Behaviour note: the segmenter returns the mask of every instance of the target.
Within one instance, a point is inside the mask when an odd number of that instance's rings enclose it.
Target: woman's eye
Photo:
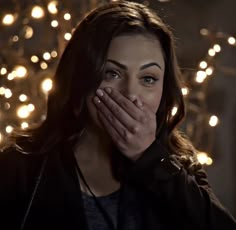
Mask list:
[[[119,73],[116,72],[112,70],[108,70],[106,71],[105,72],[105,78],[108,79],[116,79],[120,77]]]
[[[144,83],[151,84],[155,84],[155,83],[158,79],[151,76],[147,76],[143,77],[143,79]]]

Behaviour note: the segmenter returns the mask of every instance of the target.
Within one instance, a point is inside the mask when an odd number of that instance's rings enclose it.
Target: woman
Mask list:
[[[41,126],[17,138],[14,146],[1,154],[0,166],[1,186],[1,216],[5,225],[4,229],[133,229],[236,229],[236,223],[232,216],[222,207],[209,186],[205,173],[196,160],[196,152],[189,141],[177,132],[176,126],[184,117],[184,105],[179,80],[180,75],[175,55],[172,35],[168,28],[154,12],[140,4],[123,1],[116,1],[97,8],[85,17],[76,29],[62,56],[55,75],[54,88],[49,97],[47,118]],[[172,117],[171,112],[175,105],[178,109],[176,115]]]

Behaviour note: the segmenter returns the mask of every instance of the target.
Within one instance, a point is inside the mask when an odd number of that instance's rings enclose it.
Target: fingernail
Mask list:
[[[98,96],[103,96],[104,95],[102,90],[100,89],[99,88],[96,92]]]
[[[105,88],[105,91],[109,94],[112,92],[111,88]]]
[[[102,102],[100,100],[96,95],[94,98],[94,102],[98,104]]]

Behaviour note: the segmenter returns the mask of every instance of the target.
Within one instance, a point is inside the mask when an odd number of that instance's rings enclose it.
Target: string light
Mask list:
[[[206,152],[199,152],[197,155],[197,159],[200,164],[204,165],[205,164],[210,165],[214,162],[213,161],[208,155]]]
[[[70,40],[72,36],[71,33],[65,33],[64,37],[66,41],[67,40]]]
[[[200,71],[202,70],[198,71],[195,79],[197,83],[202,83],[205,79],[207,76],[206,72],[204,71]]]
[[[47,7],[49,12],[52,14],[57,14],[58,13],[58,9],[57,8],[58,2],[56,1],[52,1],[50,2],[49,2]]]
[[[7,130],[5,131],[9,134],[12,133],[13,129],[13,127],[9,125],[8,125],[5,130]]]
[[[186,87],[183,87],[181,90],[183,95],[185,96],[188,95],[189,91],[190,90]]]
[[[46,69],[48,68],[48,64],[45,62],[41,62],[40,65],[41,69],[45,70]]]
[[[13,71],[15,71],[17,77],[22,78],[26,76],[28,71],[27,71],[26,67],[21,65],[17,65],[17,67],[16,65]]]
[[[205,72],[206,72],[207,75],[212,75],[213,73],[213,67],[208,67]]]
[[[55,50],[51,52],[51,56],[54,58],[56,58],[58,54],[57,55],[57,50],[56,52]]]
[[[55,28],[58,27],[59,24],[57,20],[53,20],[52,22],[51,20],[51,26]]]
[[[199,65],[199,66],[201,69],[205,69],[207,66],[207,62],[205,61],[201,61]]]
[[[15,19],[14,15],[12,14],[7,14],[3,17],[2,21],[2,25],[3,24],[7,26],[12,25],[14,23]]]
[[[214,51],[218,53],[219,52],[221,51],[221,48],[219,44],[215,44],[213,47]]]
[[[228,38],[228,43],[231,45],[235,45],[236,41],[236,39],[235,38],[231,36],[231,37]]]
[[[1,132],[0,133],[0,143],[4,142],[3,141],[3,136]]]
[[[43,55],[43,59],[46,60],[50,60],[51,58],[51,56],[49,52],[45,52]]]
[[[12,39],[13,42],[18,42],[19,41],[19,37],[16,35],[14,35]]]
[[[31,56],[31,62],[36,63],[40,60],[39,59],[36,55],[32,55],[34,56]]]
[[[40,18],[44,17],[44,13],[45,15],[44,10],[41,6],[36,5],[36,6],[33,7],[31,12],[31,16],[36,19],[40,19]]]
[[[7,69],[4,67],[2,67],[0,71],[1,76],[2,75],[5,75],[7,73]]]
[[[216,53],[214,49],[209,49],[208,54],[211,56],[215,56],[215,52]]]
[[[35,110],[35,106],[32,104],[28,104],[28,108],[29,112],[33,112]]]
[[[65,13],[64,16],[65,21],[66,20],[70,20],[71,19],[71,15],[69,13]]]
[[[11,90],[7,88],[6,90],[5,88],[5,98],[11,98],[12,96],[12,91]]]
[[[17,110],[17,116],[20,118],[25,119],[23,118],[28,118],[30,114],[30,112],[27,105],[24,105],[20,106]]]
[[[26,122],[22,122],[21,124],[21,128],[24,129],[28,128],[29,126],[30,125]]]
[[[53,87],[53,83],[52,79],[46,78],[48,79],[43,80],[43,81],[41,85],[41,87],[44,93],[48,93],[52,88]]]
[[[32,38],[34,32],[32,27],[28,26],[25,26],[24,28],[25,36],[24,34],[25,39],[29,39]]]
[[[209,120],[209,125],[212,127],[214,127],[218,124],[219,120],[217,116],[213,115],[212,115]]]
[[[0,95],[5,95],[5,88],[4,87],[0,87]]]
[[[25,102],[28,98],[25,94],[21,94],[19,97],[19,99],[21,102]]]

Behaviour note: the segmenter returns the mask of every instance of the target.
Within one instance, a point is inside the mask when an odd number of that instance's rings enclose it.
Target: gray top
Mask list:
[[[86,217],[87,217],[87,221],[89,230],[110,230],[105,219],[103,215],[97,206],[93,197],[85,194],[83,193],[82,197],[83,199]],[[138,202],[137,195],[136,197],[134,192],[131,200],[129,198],[128,205],[125,209],[125,213],[124,218],[122,221],[125,228],[125,230],[140,230],[141,228],[141,222],[139,221],[142,221],[141,214],[140,206],[138,205],[139,201]],[[117,191],[113,193],[106,196],[98,197],[97,198],[100,203],[112,220],[115,227],[117,228],[118,203],[119,201],[120,191]],[[123,211],[122,209],[121,214]]]

